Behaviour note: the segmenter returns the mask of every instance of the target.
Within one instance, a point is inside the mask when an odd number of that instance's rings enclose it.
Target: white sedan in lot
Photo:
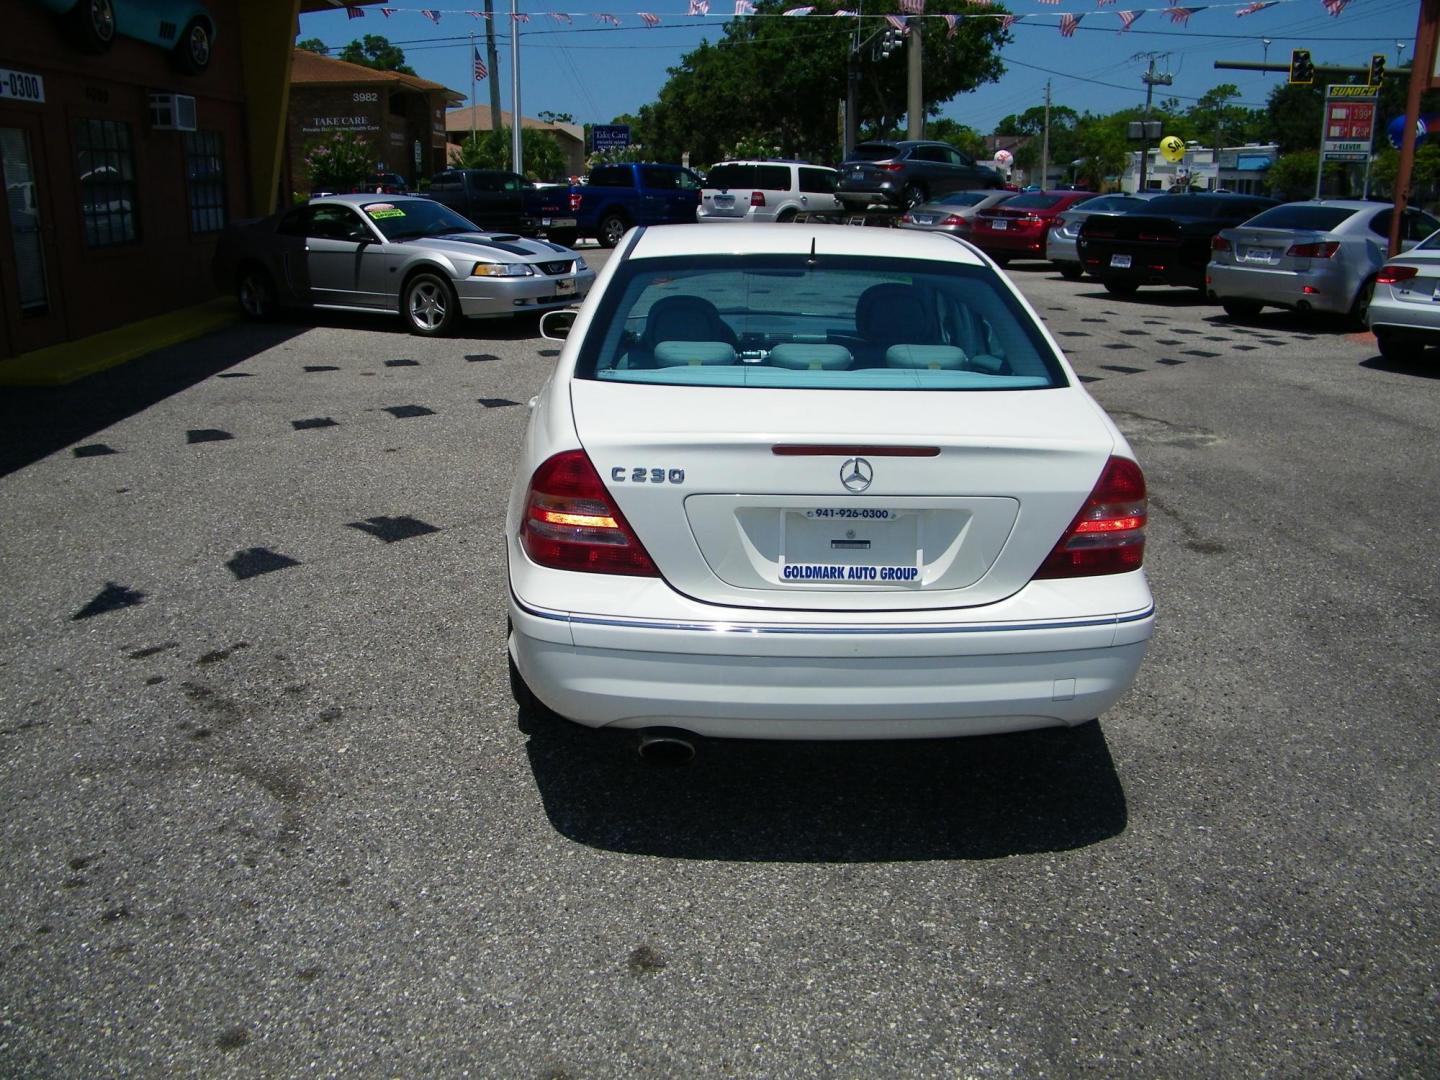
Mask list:
[[[576,317],[553,373],[534,403],[507,512],[511,679],[521,711],[549,712],[592,727],[665,730],[680,744],[694,736],[817,739],[941,737],[1080,724],[1100,715],[1132,684],[1151,636],[1156,612],[1143,570],[1146,482],[1125,439],[1083,387],[1031,306],[978,249],[945,235],[827,226],[695,226],[631,230]]]
[[[1378,273],[1373,296],[1367,312],[1367,323],[1375,334],[1380,353],[1389,360],[1403,361],[1419,359],[1427,346],[1440,345],[1440,232],[1436,232],[1407,253],[1390,260]]]

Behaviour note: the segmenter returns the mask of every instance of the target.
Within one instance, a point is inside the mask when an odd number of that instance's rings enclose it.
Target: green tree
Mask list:
[[[370,172],[373,154],[367,141],[356,132],[339,132],[330,136],[307,143],[304,154],[304,167],[312,192],[324,191],[345,192],[359,184]]]
[[[452,152],[451,163],[465,168],[510,169],[512,162],[511,129],[503,128],[498,130],[478,132],[474,137],[467,137],[457,150]],[[553,135],[548,131],[522,128],[523,173],[531,180],[550,180],[564,175],[566,171],[564,155]]]
[[[1266,114],[1231,103],[1241,94],[1237,85],[1226,83],[1213,87],[1188,109],[1186,115],[1193,125],[1197,138],[1205,145],[1215,147],[1240,145],[1248,138],[1257,137],[1265,128]]]
[[[1079,164],[1075,178],[1097,192],[1118,186],[1118,178],[1129,162],[1130,147],[1126,134],[1127,117],[1121,115],[1099,116],[1086,114],[1079,123],[1076,138]]]
[[[568,112],[556,112],[549,110],[542,110],[537,114],[539,119],[547,123],[556,124],[575,124],[576,122],[574,115]]]
[[[843,18],[758,18],[731,20],[718,44],[703,42],[673,67],[655,102],[642,108],[634,132],[656,160],[677,160],[688,150],[695,160],[717,161],[724,150],[751,136],[774,141],[786,155],[829,161],[838,156],[840,137],[836,103],[845,98],[854,22]],[[940,107],[960,93],[997,78],[1003,69],[995,49],[1010,38],[995,19],[969,19],[959,24],[955,38],[948,37],[938,19],[927,19],[923,41],[926,114],[938,116]],[[885,131],[893,128],[904,114],[906,97],[905,49],[878,60],[867,46],[860,54],[857,125]],[[879,0],[880,8],[866,9],[865,34],[880,28],[876,16],[899,11],[895,0]],[[958,0],[934,0],[927,13],[966,9]],[[756,13],[775,16],[785,7],[779,0],[760,0]],[[830,16],[838,5],[828,0],[818,11]]]
[[[361,39],[352,41],[340,51],[339,56],[341,60],[378,70],[393,71],[413,76],[417,73],[406,64],[403,50],[392,44],[384,36],[367,34]]]
[[[996,125],[993,134],[1008,136],[1023,136],[1040,135],[1044,132],[1046,108],[1042,104],[1030,108],[1019,114],[1009,114]],[[1079,114],[1071,107],[1060,105],[1052,105],[1050,109],[1050,121],[1052,136],[1057,128],[1073,130],[1079,122]]]
[[[983,135],[967,125],[948,118],[939,118],[927,121],[925,128],[926,137],[947,143],[959,149],[975,159],[980,160],[988,159],[989,153],[986,148]]]
[[[313,37],[296,41],[296,48],[321,55],[329,55],[330,49],[319,37]]]

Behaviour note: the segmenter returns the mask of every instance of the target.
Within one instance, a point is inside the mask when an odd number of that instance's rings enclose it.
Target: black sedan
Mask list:
[[[1222,230],[1239,224],[1279,202],[1265,197],[1217,193],[1160,196],[1148,202],[1142,210],[1113,215],[1093,215],[1082,224],[1078,240],[1078,252],[1085,271],[1100,279],[1110,294],[1131,295],[1142,285],[1186,286],[1204,290],[1212,239]]]

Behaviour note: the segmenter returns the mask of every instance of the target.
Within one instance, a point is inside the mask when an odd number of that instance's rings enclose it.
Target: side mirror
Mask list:
[[[539,325],[542,337],[548,340],[561,341],[566,340],[578,314],[578,310],[572,308],[548,311],[542,315]]]

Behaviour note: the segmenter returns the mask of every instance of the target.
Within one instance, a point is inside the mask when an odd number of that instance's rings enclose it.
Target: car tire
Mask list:
[[[776,223],[793,223],[797,215],[797,211],[792,208],[782,211],[776,218]]]
[[[926,202],[928,195],[923,185],[913,182],[906,185],[902,194],[902,209],[909,210]]]
[[[210,24],[205,20],[197,17],[191,20],[186,26],[172,54],[174,67],[180,72],[187,75],[199,75],[208,68],[213,52],[213,33]]]
[[[1227,316],[1231,319],[1237,321],[1242,321],[1255,318],[1263,308],[1262,304],[1253,300],[1235,299],[1222,299],[1221,305]]]
[[[612,213],[605,216],[600,223],[598,241],[601,246],[607,248],[614,248],[623,236],[628,227],[628,223],[624,217],[617,213]]]
[[[1066,262],[1061,262],[1056,264],[1062,277],[1066,280],[1071,281],[1078,281],[1082,279],[1084,275],[1083,267],[1078,264]]]
[[[1115,296],[1126,297],[1133,296],[1138,290],[1138,284],[1131,281],[1112,279],[1104,279],[1102,283],[1107,293]]]
[[[236,278],[236,294],[243,316],[250,322],[271,322],[279,313],[278,295],[274,282],[269,273],[259,266],[250,266],[241,269]]]
[[[1372,299],[1376,282],[1375,277],[1371,276],[1361,286],[1356,296],[1349,313],[1349,318],[1356,327],[1361,330],[1368,329],[1367,320],[1368,308]]]
[[[1383,358],[1390,362],[1407,363],[1418,361],[1425,348],[1423,342],[1413,339],[1407,339],[1383,330],[1377,330],[1376,335],[1378,351]]]
[[[401,296],[401,314],[412,333],[423,336],[436,337],[445,335],[453,329],[460,317],[458,297],[450,283],[438,273],[423,270],[407,280]]]
[[[525,681],[513,659],[506,650],[511,693],[517,707],[521,720],[557,721],[562,718],[538,699]]]
[[[66,31],[71,43],[80,51],[94,56],[110,50],[116,35],[116,19],[112,0],[81,0],[64,17]]]

